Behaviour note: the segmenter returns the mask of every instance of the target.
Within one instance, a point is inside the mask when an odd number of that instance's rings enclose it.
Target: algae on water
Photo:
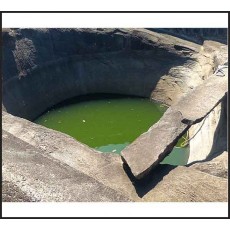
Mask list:
[[[132,142],[140,135],[148,130],[152,125],[158,121],[166,110],[166,107],[154,102],[150,102],[148,99],[136,97],[130,97],[111,95],[96,95],[92,96],[88,96],[73,100],[70,102],[64,103],[60,106],[56,106],[38,118],[35,122],[44,126],[67,134],[73,137],[79,141],[99,151],[104,152],[120,153],[124,148]],[[184,152],[181,148],[177,151]]]

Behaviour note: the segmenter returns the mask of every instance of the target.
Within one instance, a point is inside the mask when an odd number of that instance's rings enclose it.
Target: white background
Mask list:
[[[121,27],[125,28],[129,27],[136,28],[149,28],[153,27],[162,28],[187,28],[192,28],[196,27],[203,28],[228,28],[228,17],[227,13],[157,13],[33,13],[8,13],[4,14],[3,12],[2,24],[3,28],[8,28],[12,27],[16,28],[21,27],[41,27],[69,27],[87,28],[91,27],[104,28],[114,28]]]
[[[118,11],[180,11],[226,11],[230,10],[230,5],[227,0],[220,0],[216,1],[210,0],[194,0],[190,1],[180,0],[160,0],[156,1],[152,0],[142,0],[138,1],[132,0],[117,0],[113,1],[105,0],[83,0],[79,1],[75,0],[41,0],[37,1],[27,0],[2,0],[0,6],[0,10],[12,10],[29,11],[33,10],[38,11],[67,11]]]

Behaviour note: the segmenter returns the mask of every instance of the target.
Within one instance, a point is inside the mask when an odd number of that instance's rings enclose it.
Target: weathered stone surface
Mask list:
[[[225,95],[228,90],[228,73],[225,68],[225,76],[223,77],[219,77],[215,75],[210,76],[208,79],[204,81],[204,83],[198,86],[192,91],[181,99],[180,103],[177,104],[173,106],[173,109],[180,111],[184,119],[190,121],[194,122],[203,118],[216,106]]]
[[[16,185],[11,182],[7,181],[2,181],[2,201],[5,202],[29,202],[33,201],[30,197],[25,194],[25,192],[21,191],[21,189],[16,186]]]
[[[123,161],[129,166],[134,176],[139,179],[149,172],[152,168],[165,158],[165,156],[169,154],[179,138],[185,133],[189,126],[181,122],[182,118],[180,112],[174,111],[169,108],[165,113],[161,119],[146,132],[140,136],[132,143],[124,149],[121,153]]]
[[[211,202],[215,200],[217,202],[227,202],[228,198],[228,181],[227,179],[215,176],[193,169],[181,166],[180,166],[168,172],[167,176],[164,176],[162,180],[158,182],[156,186],[146,194],[143,198],[144,201],[173,202]]]
[[[75,170],[67,165],[55,160],[47,155],[42,154],[42,151],[37,149],[6,132],[3,132],[3,180],[9,181],[19,188],[31,200],[36,201],[80,201],[84,202],[91,201],[130,201],[129,198],[102,184],[96,180],[77,170]]]
[[[24,119],[13,116],[3,111],[2,124],[3,122],[3,130],[10,133],[25,142],[28,143],[40,151],[44,154],[48,155],[57,160],[68,165],[73,168],[93,178],[106,186],[124,194],[134,201],[139,199],[130,179],[127,176],[123,168],[120,156],[116,154],[100,153],[89,147],[77,141],[73,138],[65,134],[36,124]]]
[[[206,40],[208,41],[204,41],[203,46],[203,50],[206,56],[207,55],[212,56],[215,67],[215,69],[216,69],[218,65],[223,65],[227,60],[228,62],[228,46],[221,43],[219,43],[214,41]]]
[[[203,120],[196,124],[192,125],[188,131],[189,143],[189,149],[190,153],[189,155],[188,164],[192,162],[201,161],[206,159],[211,156],[216,154],[227,150],[227,145],[228,141],[227,136],[227,97],[225,97]]]
[[[175,66],[170,69],[166,74],[161,77],[151,95],[151,99],[162,102],[170,106],[177,103],[180,99],[191,91],[212,75],[219,65],[223,65],[228,59],[228,47],[224,44],[212,41],[205,41],[201,47],[200,45],[200,50],[199,54],[193,53],[190,59],[186,60],[182,65]]]
[[[188,59],[183,65],[178,65],[173,67],[169,70],[167,74],[163,75],[157,83],[157,84],[151,95],[151,99],[153,100],[162,102],[170,106],[177,103],[180,99],[199,85],[203,83],[204,79],[206,79],[212,74],[213,68],[213,58],[205,52],[202,56],[201,51],[200,55],[194,55],[192,60]]]
[[[166,34],[160,34],[144,29],[12,29],[3,33],[3,39],[4,43],[3,52],[3,103],[7,111],[11,114],[31,120],[34,119],[50,107],[66,99],[84,94],[97,93],[112,93],[133,95],[146,97],[150,96],[160,78],[168,73],[172,67],[187,65],[196,64],[196,57],[193,56],[198,53],[201,46]],[[180,91],[174,91],[174,96],[171,96],[173,100],[177,97]],[[187,87],[186,82],[179,87]],[[173,80],[178,79],[173,76]]]
[[[228,179],[228,152],[226,151],[217,156],[212,159],[208,159],[205,161],[203,161],[196,163],[193,164],[189,167],[206,173],[216,176],[221,177]]]
[[[228,89],[227,84],[227,75],[224,77],[218,77],[213,75],[189,93],[180,99],[179,102],[169,108],[159,122],[152,126],[147,132],[143,134],[122,151],[122,159],[130,168],[134,176],[139,179],[145,175],[162,160],[169,154],[178,140],[187,130],[191,125],[200,121],[217,105],[224,96]]]

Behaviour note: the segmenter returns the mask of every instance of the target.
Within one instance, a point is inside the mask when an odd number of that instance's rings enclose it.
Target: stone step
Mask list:
[[[128,197],[108,187],[91,177],[57,160],[45,154],[40,150],[36,148],[3,130],[3,153],[2,157],[3,163],[3,181],[10,183],[10,187],[14,188],[30,200],[35,201],[70,201],[83,202],[92,201],[96,202],[103,201],[120,201],[125,202],[130,200]],[[5,192],[5,197],[7,197],[7,192]]]

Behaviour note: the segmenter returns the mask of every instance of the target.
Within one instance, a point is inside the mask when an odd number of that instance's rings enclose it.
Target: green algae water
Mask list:
[[[44,126],[67,134],[73,137],[79,141],[101,152],[108,152],[119,153],[128,145],[135,140],[138,136],[147,131],[150,127],[152,125],[158,121],[166,110],[166,107],[156,103],[151,102],[147,99],[135,97],[127,97],[115,95],[88,95],[67,101],[54,107],[38,118],[35,122]],[[186,152],[188,148],[183,148],[175,147],[171,154],[161,163],[165,164],[182,165],[187,164],[188,155]]]

